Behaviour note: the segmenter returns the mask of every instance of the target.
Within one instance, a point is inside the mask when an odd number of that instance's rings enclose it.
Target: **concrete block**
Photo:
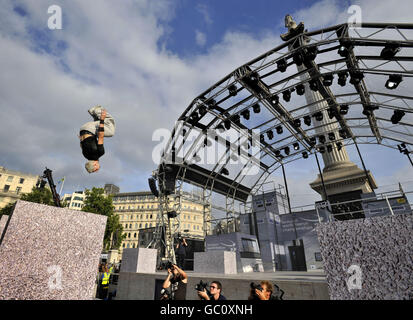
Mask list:
[[[94,289],[100,255],[102,248],[107,217],[100,215],[28,202],[18,200],[12,214],[6,231],[0,246],[0,300],[14,299],[19,300],[86,300],[94,298]]]
[[[317,231],[324,264],[324,269],[331,299],[342,300],[350,300],[405,299],[409,300],[413,299],[413,215],[409,214],[402,214],[398,215],[378,217],[345,221],[340,221],[319,224]]]
[[[146,273],[156,273],[157,249],[141,248],[127,248],[123,250],[122,259],[121,272]]]
[[[226,251],[216,250],[218,251],[198,252],[194,252],[194,272],[201,273],[206,273],[229,274],[236,274],[237,270],[236,253],[231,251]]]

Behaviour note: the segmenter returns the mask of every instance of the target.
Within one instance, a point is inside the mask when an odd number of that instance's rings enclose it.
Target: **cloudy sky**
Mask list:
[[[156,166],[152,160],[152,151],[159,142],[151,140],[153,133],[160,128],[171,129],[179,116],[196,96],[241,65],[281,43],[279,35],[285,32],[284,16],[289,13],[298,21],[304,21],[309,30],[347,22],[349,6],[356,4],[362,8],[362,20],[368,22],[413,22],[413,3],[409,0],[385,1],[381,0],[345,1],[324,0],[320,1],[300,0],[281,1],[269,0],[212,0],[208,1],[186,0],[154,0],[36,1],[1,0],[0,13],[0,165],[10,169],[39,174],[47,167],[53,170],[55,181],[66,176],[63,193],[113,182],[124,192],[148,190],[147,179]],[[116,120],[117,128],[115,136],[105,140],[105,154],[101,159],[101,171],[89,175],[84,168],[84,161],[77,136],[80,126],[91,119],[86,110],[97,103],[106,107]],[[405,157],[388,148],[362,145],[360,149],[365,155],[366,165],[382,188],[396,188],[399,181],[407,184],[413,180],[412,168]],[[293,203],[310,203],[320,198],[307,184],[316,178],[316,163],[301,164],[297,160],[286,167],[290,191],[293,195]],[[63,14],[62,30],[48,29],[48,7],[53,4],[60,6]],[[351,159],[361,167],[356,151],[348,148]]]

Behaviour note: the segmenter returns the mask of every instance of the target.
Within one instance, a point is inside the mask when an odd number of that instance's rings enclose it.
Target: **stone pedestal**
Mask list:
[[[220,251],[216,251],[200,252],[194,252],[194,272],[199,273],[206,273],[229,274],[236,274],[237,272],[236,253],[229,251]]]
[[[113,250],[109,250],[108,255],[108,262],[111,263],[115,263],[119,262],[120,258],[119,260],[119,253],[117,249],[111,249]]]
[[[84,300],[93,299],[95,293],[94,289],[98,268],[100,254],[102,249],[107,217],[106,216],[44,205],[18,200],[11,216],[3,238],[0,244],[0,300]]]
[[[378,217],[363,219],[322,223],[317,227],[317,231],[323,260],[324,269],[331,299],[336,300],[381,300],[400,299],[409,300],[413,299],[413,216],[409,214],[402,214],[398,215]]]
[[[122,259],[121,272],[146,273],[156,273],[157,249],[141,248],[127,248],[123,250]]]

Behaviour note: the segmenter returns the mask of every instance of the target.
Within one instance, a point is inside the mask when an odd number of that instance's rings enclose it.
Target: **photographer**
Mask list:
[[[220,282],[218,281],[213,281],[210,286],[210,290],[208,293],[206,289],[205,289],[202,291],[198,291],[198,295],[201,299],[208,300],[227,300],[226,297],[221,294],[222,288],[222,286]]]
[[[163,284],[163,289],[167,289],[168,288],[172,285],[171,291],[172,293],[172,298],[175,300],[186,300],[187,278],[187,276],[185,272],[176,265],[172,264],[167,270],[168,271],[168,275]]]
[[[185,238],[181,237],[179,237],[178,240],[178,242],[176,246],[177,264],[180,268],[184,269],[184,265],[186,256],[186,247],[188,246]]]
[[[275,296],[273,295],[274,291],[274,287],[272,283],[268,281],[265,280],[260,282],[260,285],[256,285],[252,282],[251,285],[250,295],[248,299],[249,300],[282,300],[282,296],[284,293],[281,289],[277,288],[281,293],[281,295],[279,296]]]

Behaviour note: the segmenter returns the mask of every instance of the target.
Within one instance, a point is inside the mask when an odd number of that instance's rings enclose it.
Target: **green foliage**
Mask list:
[[[31,192],[26,194],[23,194],[20,199],[26,201],[38,203],[52,206],[56,206],[53,200],[53,196],[51,191],[47,188],[39,189],[35,187],[33,187]]]
[[[3,215],[10,215],[12,212],[14,208],[15,203],[8,203],[6,206],[1,209],[0,210],[0,220],[2,216]]]
[[[19,199],[26,201],[55,206],[52,193],[48,188],[40,189],[33,187],[31,192],[26,194],[22,194],[21,198]],[[4,214],[9,216],[12,212],[14,208],[15,202],[14,203],[10,203],[0,210],[0,217]]]
[[[104,215],[108,217],[106,227],[104,239],[104,250],[108,250],[112,248],[118,249],[120,246],[125,236],[123,233],[123,228],[119,221],[119,216],[114,213],[114,207],[112,201],[112,196],[104,196],[104,188],[95,188],[95,187],[90,190],[85,191],[86,196],[84,202],[84,206],[82,209],[82,211],[94,213]],[[112,235],[119,235],[114,237],[114,241],[111,242]]]

